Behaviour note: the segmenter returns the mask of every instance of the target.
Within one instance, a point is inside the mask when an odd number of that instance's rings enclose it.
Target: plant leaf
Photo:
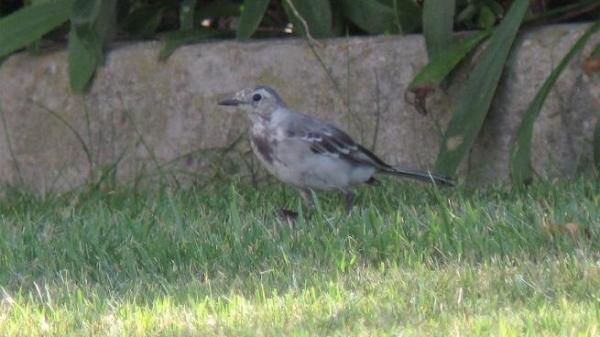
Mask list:
[[[592,34],[598,31],[600,27],[600,21],[597,21],[578,39],[556,67],[547,78],[525,112],[521,123],[517,132],[515,141],[512,146],[511,153],[511,175],[515,183],[529,182],[533,175],[531,160],[531,143],[534,123],[542,108],[545,100],[561,73],[568,65],[571,61],[583,48]]]
[[[591,57],[600,57],[600,43],[597,43],[592,52],[590,56]]]
[[[160,3],[152,5],[147,5],[136,9],[129,14],[122,24],[123,29],[132,36],[138,38],[143,38],[152,36],[160,24],[164,10],[166,9],[165,5]]]
[[[492,29],[473,33],[461,40],[451,45],[446,49],[437,54],[437,56],[433,56],[430,63],[425,66],[415,77],[408,86],[408,90],[413,91],[422,88],[430,88],[439,85],[446,77],[459,63],[468,53],[476,47],[486,38],[491,34]]]
[[[180,7],[180,30],[188,30],[194,28],[194,22],[195,8],[198,0],[183,0],[183,1]]]
[[[600,173],[600,111],[599,113],[594,132],[593,141],[593,155],[595,166],[599,173]]]
[[[78,94],[84,93],[88,88],[97,67],[103,62],[104,56],[104,45],[114,25],[116,5],[116,0],[78,0],[73,4],[71,30],[69,34],[68,56],[69,62],[69,78],[72,90]]]
[[[70,18],[71,23],[74,24],[79,25],[92,23],[98,15],[101,5],[101,1],[91,0],[76,0],[73,4],[72,10],[72,14]]]
[[[464,157],[471,147],[481,127],[489,109],[512,45],[529,5],[529,0],[515,0],[505,18],[498,26],[492,35],[489,42],[461,92],[442,142],[436,162],[436,170],[447,175],[453,175]]]
[[[239,40],[245,40],[249,39],[258,27],[269,4],[270,0],[245,0],[243,5],[243,9],[239,21],[239,23],[236,35]]]
[[[315,38],[319,38],[331,36],[332,24],[332,17],[331,8],[329,0],[283,0],[283,4],[289,20],[293,25],[296,32],[300,35],[305,35],[304,29],[304,25],[291,8],[288,2],[291,2],[299,14],[306,22],[311,36]]]
[[[342,0],[341,3],[344,16],[346,17],[360,28],[372,34],[393,33],[399,32],[394,11],[392,7],[387,6],[375,0]]]
[[[95,20],[93,24],[93,28],[98,38],[100,43],[100,47],[98,50],[100,51],[99,58],[99,63],[103,63],[104,57],[104,48],[106,44],[110,39],[111,35],[116,27],[116,20],[117,0],[102,0],[98,15]]]
[[[397,24],[400,24],[401,32],[405,34],[417,31],[421,26],[422,16],[422,12],[420,8],[411,0],[393,0],[393,7],[395,10]],[[453,0],[449,0],[446,2],[450,2]]]
[[[87,45],[85,40],[90,40],[89,36],[82,38],[85,35],[76,31],[73,26],[69,34],[68,50],[69,72],[69,78],[71,87],[74,92],[78,94],[85,92],[95,71],[98,61],[97,51]]]
[[[455,4],[455,0],[425,0],[422,17],[423,23],[423,31],[425,38],[428,53],[430,58],[434,58],[438,54],[443,51],[449,46],[451,46],[454,20]]]
[[[201,2],[197,7],[196,5],[195,16],[196,22],[206,18],[211,18],[229,16],[240,16],[240,4],[235,2],[231,0],[215,0],[207,3]]]
[[[496,17],[494,13],[489,7],[484,5],[480,8],[478,20],[478,25],[480,28],[487,29],[493,27],[496,21]]]
[[[164,61],[178,48],[184,45],[190,44],[202,41],[207,39],[218,35],[218,32],[214,30],[202,28],[199,28],[191,30],[184,30],[174,31],[166,33],[162,36],[164,44],[159,53],[159,60]]]
[[[59,0],[57,1],[43,3],[31,6],[27,6],[7,16],[0,19],[0,57],[5,56],[28,45],[68,20],[73,0]]]

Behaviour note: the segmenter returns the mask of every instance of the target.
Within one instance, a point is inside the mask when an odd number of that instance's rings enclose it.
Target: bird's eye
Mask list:
[[[257,102],[261,100],[262,98],[262,96],[261,95],[257,93],[258,94],[254,94],[252,98],[253,100],[253,101]]]

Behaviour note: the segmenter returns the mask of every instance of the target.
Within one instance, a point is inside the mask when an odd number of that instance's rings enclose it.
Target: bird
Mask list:
[[[268,172],[284,183],[296,187],[300,192],[306,206],[310,209],[314,209],[313,191],[337,191],[344,194],[347,212],[351,211],[354,205],[355,195],[353,188],[360,184],[377,185],[376,173],[380,173],[426,181],[441,185],[453,186],[454,182],[448,177],[431,173],[408,170],[389,165],[369,150],[355,141],[345,132],[333,124],[309,115],[292,110],[275,90],[268,86],[260,85],[255,87],[242,89],[229,98],[219,101],[218,105],[239,108],[245,112],[250,121],[249,136],[251,147],[255,155]]]

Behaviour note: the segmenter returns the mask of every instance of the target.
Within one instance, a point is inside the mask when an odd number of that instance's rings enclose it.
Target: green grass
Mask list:
[[[540,183],[522,191],[499,186],[476,189],[439,189],[423,184],[387,180],[378,188],[360,189],[357,207],[349,217],[345,215],[341,197],[320,194],[319,211],[308,219],[300,219],[293,228],[271,216],[279,206],[298,208],[301,200],[293,191],[274,184],[259,189],[236,181],[189,189],[82,191],[42,198],[6,191],[0,205],[0,336],[434,336],[595,336],[600,335],[600,185],[596,176],[576,180]],[[552,224],[578,223],[580,235],[576,240],[565,234],[549,235],[540,225],[544,213]]]

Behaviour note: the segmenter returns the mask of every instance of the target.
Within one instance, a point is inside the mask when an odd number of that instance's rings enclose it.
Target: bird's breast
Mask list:
[[[265,164],[272,165],[275,159],[274,156],[275,148],[277,141],[271,138],[266,125],[262,123],[255,123],[251,129],[250,136],[250,140],[253,150],[259,159]]]

